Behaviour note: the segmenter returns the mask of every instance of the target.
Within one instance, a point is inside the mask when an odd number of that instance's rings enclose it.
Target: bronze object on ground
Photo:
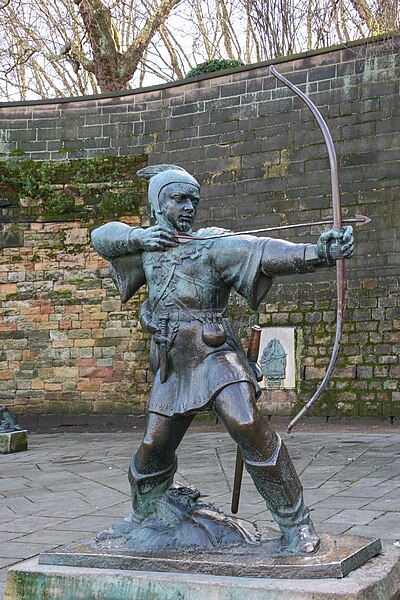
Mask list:
[[[0,406],[0,433],[7,433],[17,431],[22,431],[22,426],[18,425],[15,419],[9,410],[6,406]]]

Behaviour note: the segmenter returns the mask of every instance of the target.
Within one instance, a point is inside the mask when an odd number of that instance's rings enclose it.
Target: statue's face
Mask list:
[[[187,183],[173,183],[168,185],[162,190],[159,200],[161,215],[157,218],[161,225],[164,223],[171,228],[178,231],[187,232],[191,229],[195,218],[200,197],[198,187]]]

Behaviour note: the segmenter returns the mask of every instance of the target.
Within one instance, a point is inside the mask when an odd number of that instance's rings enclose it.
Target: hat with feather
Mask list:
[[[190,184],[200,189],[200,185],[196,179],[183,168],[175,165],[167,164],[159,164],[161,165],[148,166],[137,171],[137,175],[148,180],[149,181],[148,198],[153,211],[157,213],[161,213],[159,201],[160,194],[164,187],[170,184],[177,183],[183,183]]]

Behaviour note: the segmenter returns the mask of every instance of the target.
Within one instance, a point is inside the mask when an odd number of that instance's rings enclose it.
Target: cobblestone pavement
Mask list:
[[[66,433],[30,435],[28,452],[0,456],[0,596],[3,597],[7,570],[9,566],[54,547],[86,538],[107,527],[130,511],[127,469],[131,453],[139,443],[142,434],[138,431],[131,433]],[[400,540],[400,432],[386,433],[298,433],[284,437],[305,488],[305,497],[312,510],[313,518],[319,532],[358,534],[373,537],[379,536],[384,543],[392,544]],[[217,428],[210,432],[194,430],[188,433],[180,448],[177,479],[198,486],[204,496],[224,510],[229,511],[236,446],[226,433]],[[249,477],[245,473],[239,516],[270,526],[274,524],[262,500],[255,490]]]

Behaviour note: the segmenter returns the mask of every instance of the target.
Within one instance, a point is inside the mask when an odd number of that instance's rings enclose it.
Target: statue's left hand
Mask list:
[[[350,225],[339,229],[334,228],[322,234],[318,240],[317,245],[317,253],[319,258],[331,264],[336,260],[344,258],[348,259],[352,257],[354,252],[354,244],[353,229]]]
[[[131,229],[130,239],[130,243],[133,250],[138,249],[148,251],[162,251],[168,248],[176,247],[177,243],[172,233],[164,229],[160,224],[145,228],[141,228],[135,227]]]

